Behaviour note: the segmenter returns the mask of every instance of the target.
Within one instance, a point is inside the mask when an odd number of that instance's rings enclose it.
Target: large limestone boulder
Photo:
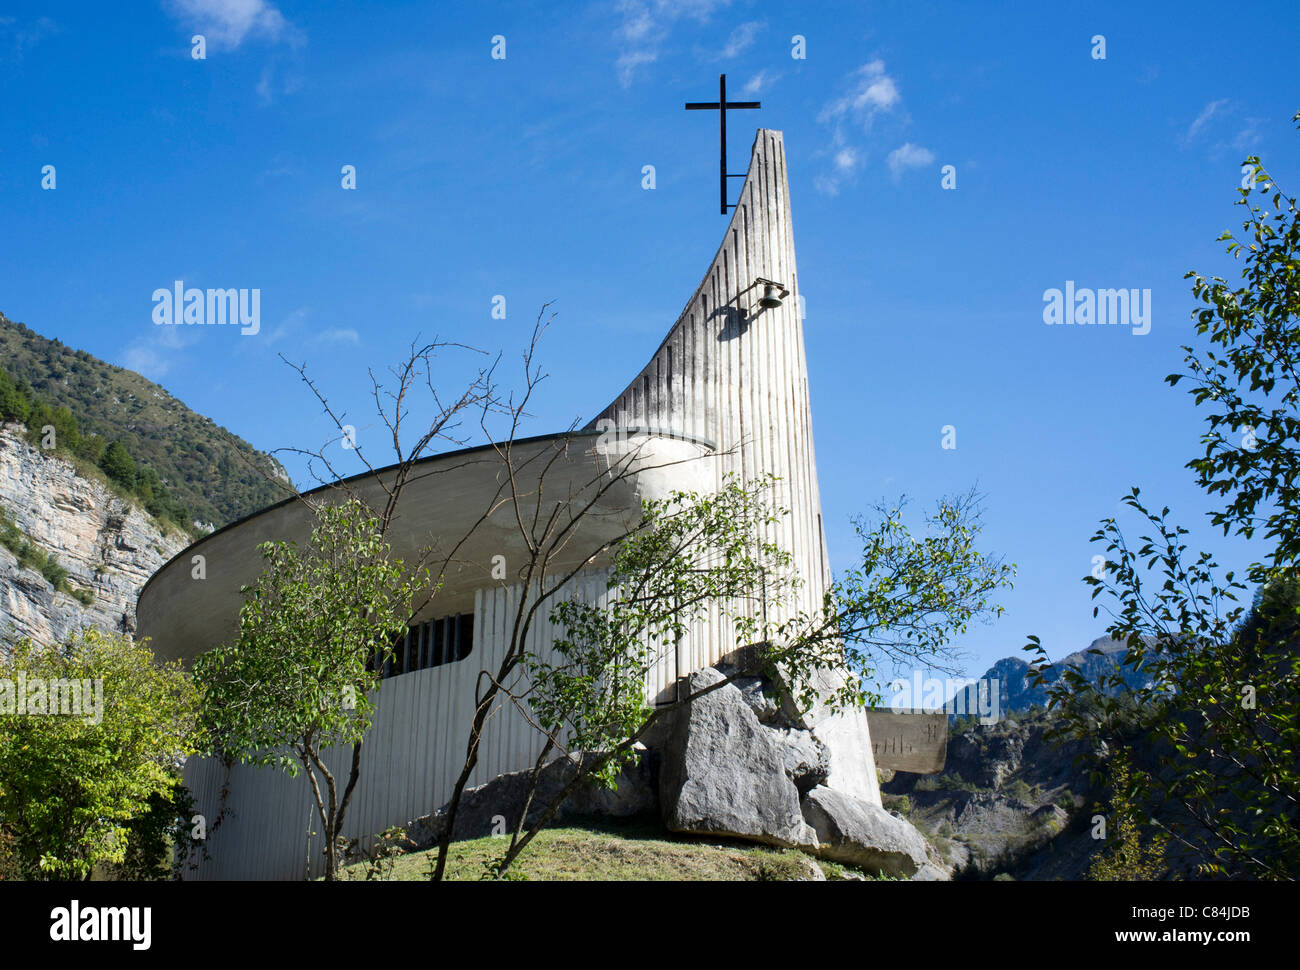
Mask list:
[[[660,800],[664,823],[671,831],[737,837],[784,847],[815,847],[816,840],[801,811],[799,791],[786,769],[786,754],[778,733],[765,727],[735,684],[726,684],[674,711],[664,744],[660,774]],[[726,680],[717,670],[708,667],[689,676],[689,688],[691,695]]]
[[[798,692],[787,687],[785,691],[785,704],[790,722],[811,731],[826,748],[828,756],[828,772],[825,785],[878,807],[882,805],[871,739],[865,711],[855,708],[833,712],[827,704],[820,700],[808,711],[798,712],[793,709],[793,698]],[[812,678],[821,698],[843,686],[846,675],[841,672],[817,671]]]
[[[819,855],[834,861],[887,875],[911,879],[927,863],[926,841],[910,823],[856,797],[822,786],[810,790],[801,803],[804,817],[816,833]]]
[[[784,760],[785,771],[801,794],[805,793],[815,787],[826,784],[830,770],[829,749],[809,731],[793,728],[776,728],[771,729],[781,748]]]
[[[772,696],[775,692],[769,691],[763,678],[756,676],[735,677],[732,682],[739,690],[761,723],[768,724],[781,721],[781,709],[776,697]]]
[[[803,692],[784,672],[777,671],[775,683],[761,673],[756,647],[744,647],[732,652],[716,665],[717,669],[736,678],[733,682],[742,692],[759,719],[770,728],[796,729],[811,732],[824,754],[826,776],[817,778],[814,784],[824,784],[876,806],[882,805],[874,755],[866,713],[858,707],[834,712],[825,700],[845,685],[848,672],[841,670],[818,670],[812,674],[811,684],[818,699],[809,710],[801,710],[796,700]],[[806,791],[809,786],[801,785],[799,790]]]

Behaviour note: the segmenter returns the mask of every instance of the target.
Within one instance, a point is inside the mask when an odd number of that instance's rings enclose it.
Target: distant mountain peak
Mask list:
[[[997,710],[1001,715],[1046,706],[1048,685],[1056,681],[1066,667],[1077,667],[1090,682],[1099,684],[1102,676],[1118,672],[1122,675],[1124,688],[1107,687],[1104,692],[1112,695],[1125,688],[1130,689],[1146,686],[1150,679],[1142,671],[1121,664],[1128,648],[1124,642],[1105,636],[1094,639],[1086,648],[1067,655],[1049,666],[1045,674],[1045,684],[1039,687],[1028,683],[1030,664],[1018,656],[1009,656],[998,660],[974,683],[962,688],[951,703],[955,712],[978,711],[979,685],[997,683],[999,700]]]

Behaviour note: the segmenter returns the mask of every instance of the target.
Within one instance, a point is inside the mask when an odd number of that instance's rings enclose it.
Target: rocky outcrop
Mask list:
[[[770,723],[790,725],[813,733],[824,749],[826,757],[826,776],[820,782],[877,806],[882,804],[869,728],[865,712],[861,708],[835,709],[825,700],[844,688],[846,674],[841,671],[818,670],[813,673],[810,684],[818,698],[809,710],[801,710],[794,699],[803,692],[799,686],[785,679],[768,687],[780,695],[781,714]],[[721,664],[720,669],[728,669],[728,664]]]
[[[996,733],[991,731],[969,732],[950,739],[945,769],[971,781],[980,788],[998,789],[1019,771],[1024,756],[1025,736],[1021,732],[1012,730],[1004,733]]]
[[[732,838],[803,851],[866,872],[910,879],[948,879],[948,871],[927,856],[927,843],[908,821],[858,796],[833,787],[830,750],[818,732],[791,722],[788,696],[766,677],[744,674],[732,663],[694,672],[685,680],[690,702],[666,714],[644,738],[635,762],[620,775],[615,790],[604,790],[587,783],[579,786],[561,805],[550,824],[591,816],[628,817],[657,813],[668,831],[689,835]],[[529,799],[530,772],[520,770],[463,792],[452,836],[455,841],[511,832]],[[571,780],[577,768],[568,759],[557,759],[541,770],[528,812],[528,824],[538,821]],[[408,835],[420,846],[431,846],[447,828],[446,808],[407,824]]]
[[[807,692],[783,672],[777,672],[774,680],[763,672],[756,649],[749,647],[736,650],[715,665],[716,669],[732,679],[762,723],[769,727],[801,730],[813,734],[821,750],[824,775],[800,787],[801,793],[818,784],[824,784],[878,806],[882,803],[866,712],[859,708],[836,709],[826,701],[845,686],[847,674],[843,671],[819,670],[814,672],[808,685],[817,699],[809,709],[802,709],[795,699]]]
[[[822,857],[870,871],[901,878],[912,878],[927,863],[927,843],[914,827],[904,820],[862,800],[826,787],[818,787],[811,790],[802,801],[803,815],[816,833],[818,842],[817,853]]]
[[[1041,852],[1058,878],[1082,879],[1095,844],[1086,838],[1079,840],[1065,830],[1087,821],[1092,812],[1075,810],[1086,801],[1095,804],[1087,764],[1079,760],[1089,749],[1088,743],[1071,740],[1059,745],[1046,735],[1057,716],[1040,710],[1002,719],[998,724],[970,726],[948,737],[947,761],[941,774],[927,776],[898,771],[883,785],[887,807],[900,809],[931,842],[942,861],[942,868],[956,875],[985,878],[1013,869],[1023,877],[1030,870],[1023,861]]]
[[[777,740],[784,757],[784,768],[787,775],[794,783],[801,795],[816,787],[827,783],[830,771],[830,754],[827,746],[809,731],[787,728],[777,730]]]
[[[21,425],[0,425],[0,509],[36,548],[57,558],[58,565],[67,571],[70,585],[94,595],[88,605],[54,587],[35,569],[20,567],[16,555],[0,546],[0,640],[28,638],[46,644],[60,642],[83,628],[94,627],[114,631],[134,631],[136,597],[144,583],[154,571],[188,544],[188,538],[176,533],[165,535],[148,514],[131,501],[118,497],[103,482],[81,476],[71,462],[44,453],[27,442]]]
[[[815,845],[815,840],[800,811],[799,791],[786,768],[786,756],[775,732],[763,725],[736,685],[727,683],[696,699],[673,714],[664,749],[660,778],[660,798],[665,826],[671,831],[697,834],[733,836],[785,847]],[[724,675],[710,667],[692,674],[688,679],[691,696],[725,681]]]
[[[842,760],[853,756],[853,720],[833,717],[822,708],[820,719],[799,717],[788,693],[761,677],[745,676],[735,660],[691,674],[687,681],[693,701],[673,713],[658,741],[662,751],[659,790],[664,823],[671,831],[739,838],[810,851],[820,857],[871,872],[904,878],[918,877],[927,863],[927,842],[907,821],[882,809],[877,788],[858,784],[852,792],[836,787],[836,777],[854,780],[852,766],[841,761],[837,775],[834,748],[826,742],[826,734],[839,741],[838,754]],[[926,878],[945,878],[943,870],[930,866]],[[865,748],[865,767],[871,768],[869,736]]]
[[[781,715],[781,709],[774,691],[767,688],[763,678],[756,676],[734,678],[732,682],[761,723],[770,723]]]

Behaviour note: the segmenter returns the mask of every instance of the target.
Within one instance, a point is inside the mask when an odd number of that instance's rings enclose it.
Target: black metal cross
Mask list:
[[[726,215],[728,210],[735,207],[727,204],[727,177],[744,178],[744,174],[729,176],[727,172],[726,155],[727,144],[726,135],[726,113],[728,109],[757,109],[761,107],[761,102],[727,102],[726,97],[726,74],[721,74],[719,80],[719,102],[690,102],[685,104],[685,110],[720,110],[720,184],[721,214]]]

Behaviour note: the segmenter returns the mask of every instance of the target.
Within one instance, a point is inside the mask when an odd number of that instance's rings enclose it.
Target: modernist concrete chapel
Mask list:
[[[779,477],[775,500],[790,511],[772,537],[791,553],[804,584],[790,609],[818,609],[831,578],[822,526],[785,155],[781,132],[759,129],[730,223],[705,275],[647,365],[578,437],[570,433],[517,442],[519,455],[568,448],[563,480],[584,481],[609,461],[595,433],[609,422],[636,435],[644,468],[608,495],[589,528],[598,532],[639,513],[640,500],[681,488],[712,492],[729,473],[748,479],[768,472]],[[363,837],[429,814],[443,804],[463,763],[476,678],[499,662],[511,589],[492,575],[492,557],[522,543],[510,509],[502,508],[479,530],[459,558],[465,560],[407,639],[417,645],[400,674],[384,680],[344,835]],[[254,583],[263,565],[257,544],[274,539],[307,540],[312,524],[304,504],[291,499],[222,529],[182,552],[151,578],[138,597],[138,633],[151,638],[160,658],[188,660],[237,636],[241,585]],[[323,863],[318,845],[307,845],[307,823],[315,813],[306,781],[272,770],[236,766],[230,774],[223,823],[209,838],[210,860],[199,867],[200,878],[301,879],[308,854],[317,875]],[[482,496],[502,472],[501,460],[489,449],[464,449],[427,458],[403,496],[403,508],[391,539],[394,555],[411,559],[441,532],[463,536],[483,510]],[[829,786],[879,807],[880,801],[866,717],[861,711],[823,720],[816,731],[830,751]],[[472,786],[531,765],[543,741],[538,731],[508,705],[490,721]],[[677,648],[666,648],[646,687],[652,699],[672,690],[682,676],[711,665],[735,648],[728,623],[698,623]],[[191,758],[183,774],[201,813],[215,819],[228,772],[223,763]],[[578,575],[573,591],[595,602],[605,595],[605,569],[598,561]],[[545,622],[534,628],[534,649],[545,650],[554,633]],[[191,557],[205,556],[208,576],[202,583],[191,578]],[[351,749],[331,752],[331,770],[342,774]],[[779,306],[771,306],[769,285],[787,291]]]

